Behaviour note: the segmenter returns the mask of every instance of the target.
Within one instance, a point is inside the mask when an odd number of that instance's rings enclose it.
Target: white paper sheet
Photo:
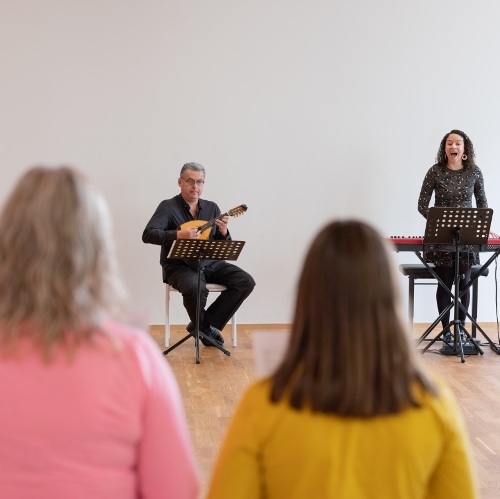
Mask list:
[[[288,343],[289,335],[289,331],[261,330],[257,330],[252,333],[252,342],[256,374],[260,378],[271,375],[278,366],[284,355]]]

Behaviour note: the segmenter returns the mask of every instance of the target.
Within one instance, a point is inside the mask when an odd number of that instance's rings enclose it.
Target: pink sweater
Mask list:
[[[82,346],[71,363],[63,351],[58,351],[53,362],[46,364],[28,339],[23,341],[21,353],[13,358],[0,358],[0,497],[12,499],[37,497],[55,499],[197,498],[199,491],[199,480],[181,399],[174,375],[151,338],[145,333],[113,322],[105,327],[122,345],[117,351],[108,341],[98,340],[96,347]]]

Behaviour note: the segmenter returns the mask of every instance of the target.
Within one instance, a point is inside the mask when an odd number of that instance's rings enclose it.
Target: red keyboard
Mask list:
[[[438,248],[438,245],[433,244],[433,245],[424,244],[422,236],[392,236],[387,239],[394,244],[394,248],[397,252],[404,251],[423,251],[432,249],[434,247]],[[487,244],[477,245],[467,245],[466,251],[483,252],[493,252],[500,249],[500,238],[489,238]],[[449,245],[449,249],[453,251],[453,246]],[[439,250],[443,250],[443,246],[439,246]],[[464,252],[465,250],[465,244],[464,246]]]

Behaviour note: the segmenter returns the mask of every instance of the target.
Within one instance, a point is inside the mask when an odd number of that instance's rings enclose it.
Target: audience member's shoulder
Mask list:
[[[444,422],[453,423],[460,410],[455,396],[448,384],[442,377],[435,373],[429,375],[436,388],[436,395],[427,393],[425,397],[425,405],[429,408]]]
[[[165,362],[158,345],[149,333],[144,330],[123,323],[110,321],[106,323],[105,327],[106,331],[116,342],[117,348],[125,354],[125,358],[137,365],[146,377],[154,376],[154,373],[159,371],[170,371],[169,364]]]
[[[246,389],[244,397],[247,402],[252,403],[259,401],[268,400],[270,396],[271,386],[271,382],[269,378],[265,378],[254,382]]]
[[[443,394],[447,395],[451,393],[448,385],[444,378],[440,375],[439,374],[432,371],[428,371],[427,374],[431,382],[436,386],[437,390],[437,394],[438,398]]]

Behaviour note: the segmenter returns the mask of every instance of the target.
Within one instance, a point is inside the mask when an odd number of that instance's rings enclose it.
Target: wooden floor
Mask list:
[[[235,406],[243,391],[256,377],[251,342],[251,333],[257,329],[287,330],[287,326],[238,325],[238,346],[233,348],[228,328],[224,330],[225,345],[232,355],[228,357],[215,348],[201,347],[201,364],[196,364],[194,342],[190,339],[169,354],[165,359],[173,369],[179,383],[194,444],[201,470],[204,491],[223,436]],[[463,364],[459,357],[439,355],[436,346],[422,356],[424,363],[444,377],[456,394],[468,427],[476,464],[482,499],[496,499],[500,497],[500,357],[487,346],[483,346],[484,355],[467,356]],[[162,326],[152,326],[150,332],[163,351],[164,334]],[[494,342],[498,344],[495,324],[481,324],[483,328]],[[171,344],[185,335],[185,329],[173,326]],[[415,326],[415,337],[419,336],[426,327]],[[450,469],[450,480],[454,474]]]

